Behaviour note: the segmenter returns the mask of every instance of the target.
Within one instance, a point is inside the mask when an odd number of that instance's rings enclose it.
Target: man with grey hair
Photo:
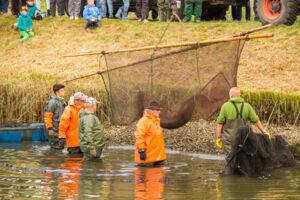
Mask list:
[[[91,97],[89,97],[85,103],[85,109],[83,109],[80,113],[79,134],[80,132],[79,138],[80,136],[80,146],[81,150],[84,154],[84,160],[100,160],[100,159],[102,152],[103,147],[105,142],[103,129],[99,119],[98,118],[95,114],[97,108],[96,104],[97,102],[95,98]]]
[[[222,106],[221,110],[217,119],[217,131],[216,129],[217,138],[216,143],[217,147],[221,149],[223,146],[224,153],[228,156],[231,150],[231,146],[234,141],[236,132],[240,128],[246,126],[247,121],[249,121],[255,125],[262,133],[266,134],[270,138],[270,134],[266,131],[259,119],[257,115],[251,105],[245,102],[241,95],[240,89],[238,87],[234,87],[230,89],[229,94],[230,99]]]
[[[84,104],[87,98],[88,97],[81,92],[76,92],[73,97],[74,101],[70,101],[70,104],[65,108],[61,118],[60,120],[59,131],[59,137],[60,141],[65,142],[66,142],[68,153],[72,155],[81,154],[83,153],[80,151],[79,134],[78,128],[79,124],[79,113],[84,106]]]

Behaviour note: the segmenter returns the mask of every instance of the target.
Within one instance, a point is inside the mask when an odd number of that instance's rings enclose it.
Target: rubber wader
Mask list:
[[[222,130],[223,149],[223,150],[226,156],[226,161],[228,158],[228,156],[231,151],[232,145],[236,137],[237,130],[242,127],[247,126],[247,124],[245,120],[244,121],[242,115],[244,107],[244,101],[241,106],[241,110],[239,111],[235,103],[236,102],[231,102],[233,105],[235,109],[237,114],[236,119],[232,120],[226,120]]]

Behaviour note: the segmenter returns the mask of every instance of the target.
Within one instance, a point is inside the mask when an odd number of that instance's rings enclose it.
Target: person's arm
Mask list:
[[[217,138],[221,138],[222,131],[223,125],[224,124],[226,120],[225,111],[225,106],[226,108],[225,103],[221,108],[219,115],[217,119],[217,123],[216,134]]]
[[[60,120],[59,127],[59,138],[66,138],[66,134],[69,128],[70,124],[71,113],[71,109],[69,106],[65,108]]]
[[[223,124],[217,124],[216,132],[216,136],[217,138],[221,138],[222,136],[222,132]]]
[[[18,18],[17,26],[18,24],[18,29],[21,31],[26,31],[26,29],[24,21],[21,16]]]
[[[55,107],[55,102],[51,101],[50,100],[45,109],[44,118],[45,125],[48,130],[52,130],[53,126],[53,116],[55,111],[56,105]]]
[[[260,120],[258,120],[258,121],[255,125],[262,133],[266,133],[266,131]]]
[[[263,133],[265,133],[266,132],[260,120],[259,119],[259,118],[251,105],[248,104],[249,108],[249,113],[248,117],[251,123],[252,123]]]
[[[94,145],[93,144],[93,138],[92,133],[95,122],[95,120],[94,118],[90,116],[86,116],[85,118],[86,119],[82,121],[82,135],[87,144],[87,148],[89,151],[95,149]]]
[[[84,9],[83,14],[84,19],[86,20],[90,20],[90,18],[91,18],[89,14],[88,9]]]
[[[136,145],[138,149],[146,149],[146,138],[145,140],[146,132],[146,126],[147,124],[145,120],[147,119],[142,119],[142,120],[138,122],[137,127],[135,134],[136,141]]]

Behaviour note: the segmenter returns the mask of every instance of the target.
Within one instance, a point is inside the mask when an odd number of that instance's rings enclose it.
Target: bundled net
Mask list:
[[[279,135],[269,140],[265,135],[254,133],[250,127],[243,127],[237,130],[235,141],[232,146],[232,149],[228,157],[228,162],[225,171],[229,174],[234,174],[255,177],[267,175],[271,169],[282,167],[290,167],[296,165],[296,162],[292,153],[283,137]]]
[[[198,44],[185,44],[181,46],[166,46],[163,48],[148,48],[109,52],[105,53],[105,58],[107,70],[103,75],[109,93],[112,113],[111,119],[113,124],[120,125],[127,125],[138,119],[142,114],[145,107],[150,102],[154,100],[159,102],[162,108],[161,113],[161,123],[162,127],[171,129],[180,127],[193,118],[202,118],[206,119],[216,112],[228,97],[228,89],[236,84],[238,63],[245,41],[246,40],[234,40],[215,43]]]

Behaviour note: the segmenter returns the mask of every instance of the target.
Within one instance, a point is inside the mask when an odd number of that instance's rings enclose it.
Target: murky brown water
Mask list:
[[[126,147],[111,147],[104,150],[103,162],[83,162],[81,158],[70,158],[58,152],[51,151],[44,143],[33,143],[0,143],[0,199],[110,199],[114,200],[123,199],[132,199],[139,200],[143,199],[156,200],[161,199],[165,200],[190,199],[279,199],[300,199],[300,168],[284,169],[273,171],[271,178],[266,179],[237,177],[222,177],[218,174],[224,163],[221,157],[198,154],[181,154],[173,151],[168,154],[168,166],[157,168],[142,168],[136,167],[133,161],[133,149]]]

